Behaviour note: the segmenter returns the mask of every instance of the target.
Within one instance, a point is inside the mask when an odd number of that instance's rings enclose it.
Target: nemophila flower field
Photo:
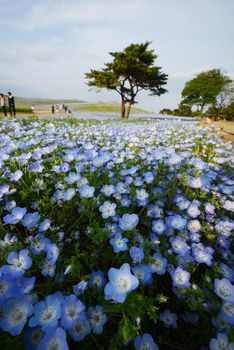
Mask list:
[[[168,349],[201,350],[234,349],[234,322],[233,219],[234,203],[233,152],[230,144],[226,144],[215,134],[190,122],[163,121],[112,122],[65,120],[12,120],[1,121],[0,161],[1,169],[0,198],[1,215],[0,240],[0,337],[1,349],[35,349],[40,350],[91,349],[130,349],[143,350]]]

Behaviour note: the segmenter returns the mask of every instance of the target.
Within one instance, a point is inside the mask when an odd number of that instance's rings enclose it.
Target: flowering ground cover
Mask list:
[[[190,122],[168,121],[108,122],[65,120],[12,120],[0,121],[0,207],[1,211],[0,244],[0,349],[30,349],[45,350],[86,349],[126,349],[147,350],[164,349],[199,350],[234,349],[234,320],[233,221],[234,203],[233,152],[230,144],[226,144],[213,133]]]

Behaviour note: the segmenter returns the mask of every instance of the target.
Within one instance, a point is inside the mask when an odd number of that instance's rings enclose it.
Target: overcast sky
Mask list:
[[[181,98],[181,92],[186,82],[202,71],[215,68],[221,68],[224,72],[234,79],[234,50],[233,46],[234,30],[234,0],[0,0],[0,92],[13,91],[13,95],[25,97],[74,98],[89,101],[118,101],[118,95],[113,92],[103,90],[98,93],[88,88],[85,81],[84,74],[92,69],[100,69],[111,60],[110,51],[121,51],[131,43],[141,43],[152,40],[150,47],[158,56],[155,64],[161,66],[163,72],[169,74],[167,88],[169,92],[159,97],[150,97],[144,93],[138,95],[139,106],[157,112],[163,108],[176,108]]]

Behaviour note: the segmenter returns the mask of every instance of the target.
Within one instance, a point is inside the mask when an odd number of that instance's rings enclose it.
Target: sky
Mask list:
[[[121,51],[132,43],[140,43],[151,42],[149,49],[153,50],[157,57],[154,64],[161,67],[161,71],[168,74],[167,93],[160,96],[148,96],[147,92],[139,93],[137,98],[138,106],[157,113],[161,108],[176,108],[181,99],[181,93],[186,82],[202,71],[218,68],[234,80],[234,50],[233,46],[234,30],[234,0],[0,0],[0,92],[12,91],[15,96],[38,98],[68,98],[96,102],[118,101],[118,96],[115,92],[102,89],[99,93],[87,86],[85,75],[91,69],[102,69],[104,64],[113,61],[108,52]]]

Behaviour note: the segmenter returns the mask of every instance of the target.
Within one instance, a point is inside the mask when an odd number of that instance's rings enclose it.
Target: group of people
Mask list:
[[[11,92],[8,92],[8,100],[9,112],[11,116],[16,115],[15,104],[14,97]],[[0,104],[2,112],[3,112],[4,116],[7,116],[7,107],[5,97],[3,93],[0,93]]]
[[[61,105],[57,106],[59,105],[52,105],[51,110],[53,115],[54,113],[58,114],[59,110],[63,110],[67,113],[71,113],[71,111],[69,107],[66,105],[65,104]]]

